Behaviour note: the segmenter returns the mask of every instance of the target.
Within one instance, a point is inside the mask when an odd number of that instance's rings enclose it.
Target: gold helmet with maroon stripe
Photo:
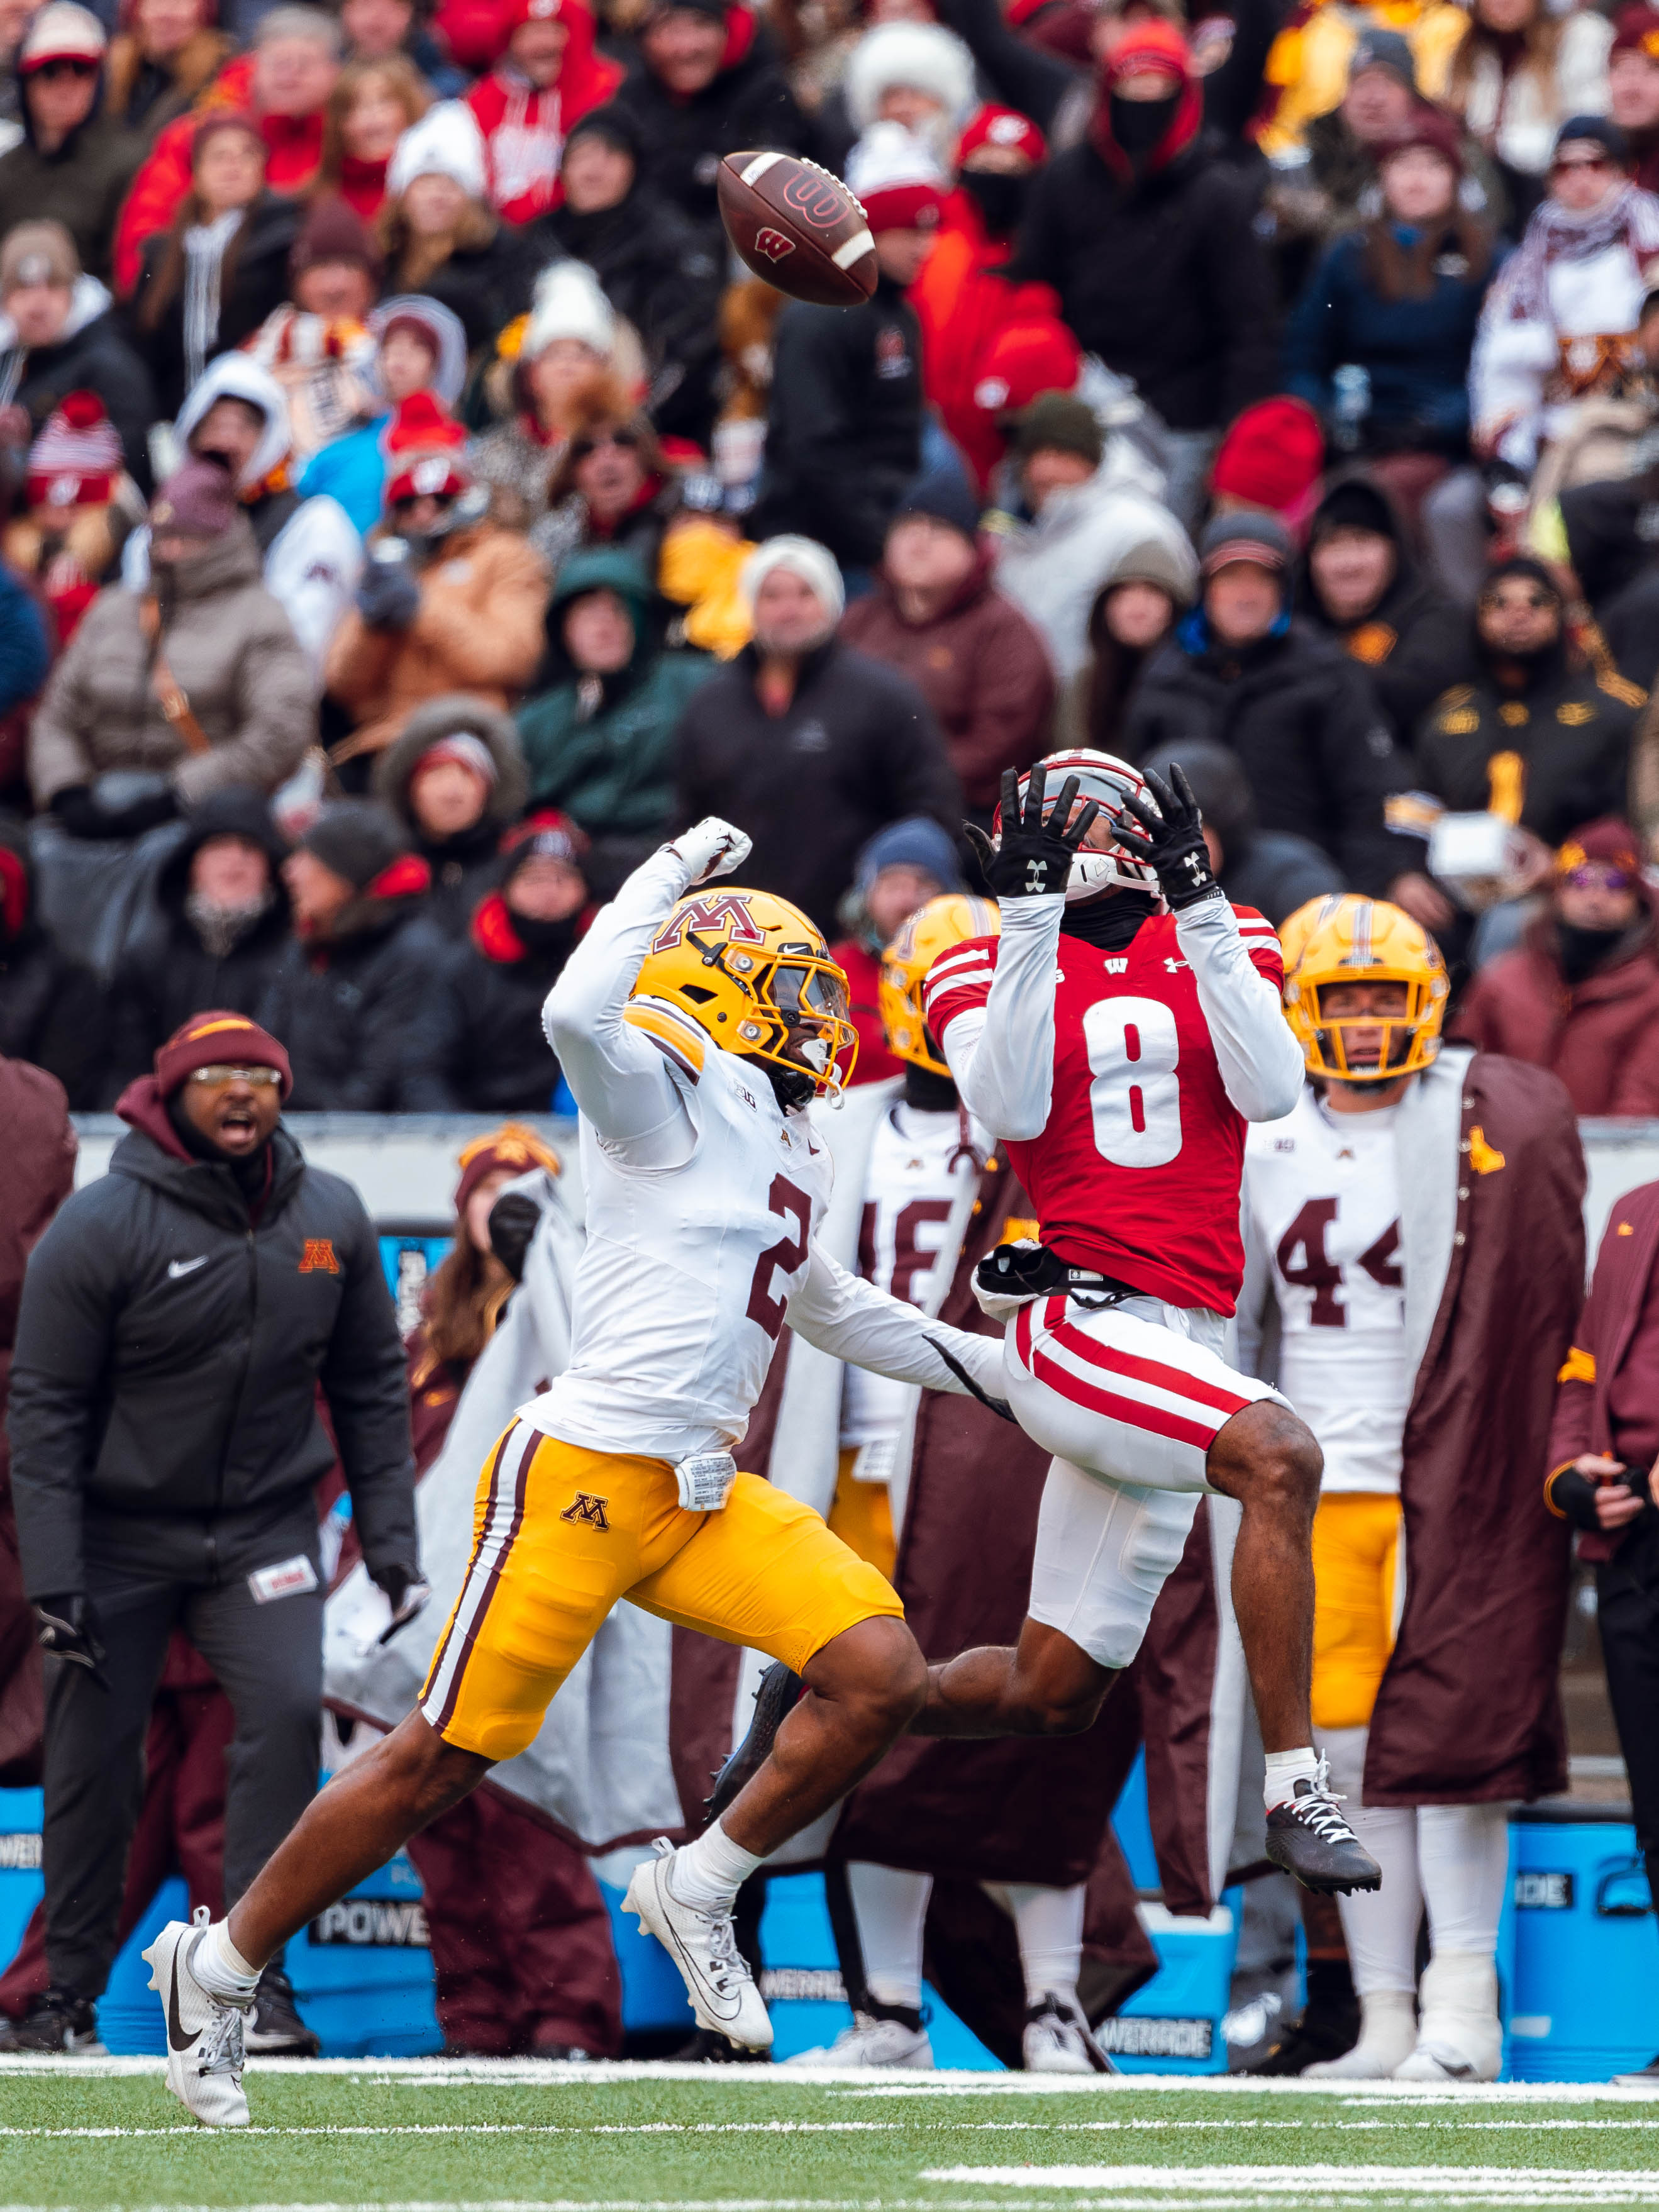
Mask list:
[[[1352,893],[1310,900],[1285,920],[1279,931],[1285,966],[1285,1013],[1310,1073],[1345,1082],[1389,1082],[1427,1067],[1437,1055],[1450,984],[1438,946],[1417,921],[1395,905]],[[1336,986],[1395,982],[1405,988],[1404,1008],[1398,1013],[1330,1014],[1324,996]],[[1382,1031],[1376,1058],[1355,1064],[1349,1034],[1361,1030],[1372,1040]]]
[[[677,903],[660,927],[641,968],[626,1011],[626,1020],[647,1034],[694,1079],[702,1073],[708,1039],[735,1054],[811,1078],[817,1095],[840,1095],[856,1060],[857,1036],[850,1018],[847,978],[816,926],[796,906],[772,894],[712,884],[694,890]]]
[[[923,983],[934,962],[959,944],[1000,933],[1000,911],[994,902],[964,893],[945,893],[927,902],[905,921],[883,956],[878,989],[879,1007],[888,1048],[898,1059],[945,1078],[951,1073],[927,1025],[921,998]]]
[[[1124,819],[1124,797],[1133,793],[1157,813],[1158,804],[1138,769],[1118,757],[1097,750],[1073,748],[1046,756],[1038,764],[1045,770],[1045,822],[1067,777],[1078,778],[1077,805],[1092,799],[1100,803],[1102,818],[1108,827]],[[1101,849],[1085,846],[1073,859],[1065,896],[1068,903],[1087,899],[1115,886],[1159,893],[1156,870],[1118,844]],[[1000,805],[993,822],[993,843],[1000,843],[1002,825]],[[1023,811],[1030,772],[1030,769],[1020,774],[1019,790]],[[1129,816],[1130,827],[1139,828]]]

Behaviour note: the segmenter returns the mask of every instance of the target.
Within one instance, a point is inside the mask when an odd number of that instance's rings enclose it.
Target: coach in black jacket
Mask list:
[[[420,1598],[404,1362],[371,1222],[349,1185],[308,1166],[276,1117],[289,1080],[285,1048],[242,1014],[197,1014],[156,1053],[155,1073],[130,1085],[117,1109],[131,1126],[103,1176],[71,1197],[32,1255],[25,1280],[10,1389],[11,1473],[24,1578],[48,1654],[44,1856],[50,1990],[40,2010],[12,2035],[13,2047],[66,2050],[95,2032],[91,2008],[112,1963],[128,1844],[138,1807],[147,1716],[173,1628],[182,1626],[232,1699],[238,1725],[228,1759],[225,1857],[226,1905],[236,1899],[314,1794],[320,1726],[323,1572],[313,1489],[336,1456],[315,1401],[325,1394],[369,1571],[398,1610]],[[252,2021],[252,2048],[294,2047],[297,2023],[280,1966]]]

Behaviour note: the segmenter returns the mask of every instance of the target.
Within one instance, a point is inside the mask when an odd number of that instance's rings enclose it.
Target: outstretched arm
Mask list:
[[[631,1165],[675,1165],[686,1156],[691,1133],[690,1117],[662,1054],[647,1035],[626,1023],[625,1006],[656,933],[678,898],[694,884],[740,866],[750,848],[746,836],[711,817],[660,848],[631,874],[574,951],[544,1005],[544,1029],[580,1107],[604,1143],[621,1148]]]
[[[942,1346],[986,1398],[1002,1403],[1002,1338],[972,1334],[926,1317],[918,1310],[845,1270],[813,1243],[806,1279],[787,1302],[787,1324],[808,1342],[835,1358],[898,1381],[963,1395],[975,1395],[937,1347]]]

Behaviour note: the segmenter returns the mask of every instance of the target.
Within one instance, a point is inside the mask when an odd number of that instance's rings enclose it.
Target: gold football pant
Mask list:
[[[1316,1595],[1312,1696],[1312,1720],[1321,1730],[1367,1726],[1394,1642],[1394,1602],[1401,1521],[1400,1500],[1389,1494],[1335,1492],[1321,1498],[1311,1536]]]
[[[875,1569],[854,1555],[811,1509],[756,1476],[739,1474],[723,1510],[697,1514],[679,1507],[673,1468],[664,1460],[587,1450],[515,1421],[483,1467],[475,1509],[475,1546],[459,1596],[435,1653],[418,1704],[423,1717],[446,1741],[497,1761],[517,1755],[534,1740],[550,1703],[612,1607],[623,1598],[660,1617],[736,1644],[763,1650],[799,1673],[821,1647],[865,1618],[903,1615],[899,1598]]]

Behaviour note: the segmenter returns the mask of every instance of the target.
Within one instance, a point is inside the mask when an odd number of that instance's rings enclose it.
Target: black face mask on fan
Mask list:
[[[525,915],[508,908],[512,928],[530,953],[543,960],[564,959],[574,947],[576,939],[579,914],[552,921]]]
[[[1019,175],[964,169],[958,177],[959,185],[977,207],[988,233],[994,237],[1006,237],[1017,231],[1024,219],[1029,200],[1032,177],[1029,174]]]
[[[1116,143],[1138,171],[1170,129],[1174,120],[1179,95],[1172,93],[1168,98],[1152,101],[1134,101],[1113,94],[1109,100],[1110,128]]]

